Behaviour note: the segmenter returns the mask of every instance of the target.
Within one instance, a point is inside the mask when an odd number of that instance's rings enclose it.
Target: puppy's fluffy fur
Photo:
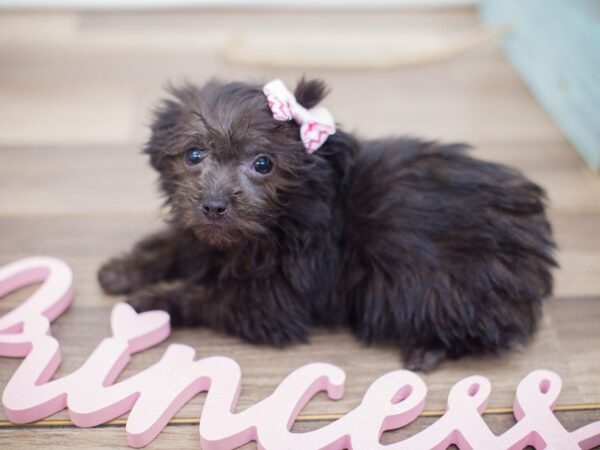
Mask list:
[[[129,302],[138,310],[163,309],[170,313],[175,324],[211,326],[253,342],[280,345],[307,340],[310,325],[348,325],[363,342],[393,341],[399,345],[408,368],[429,370],[444,357],[496,353],[527,340],[536,327],[543,297],[552,292],[553,243],[545,210],[543,190],[509,167],[469,158],[466,144],[445,144],[409,138],[362,140],[340,129],[314,155],[307,154],[301,142],[297,123],[274,121],[260,85],[212,82],[200,88],[190,85],[171,89],[171,95],[156,111],[151,137],[145,148],[152,166],[159,172],[161,186],[173,217],[164,231],[141,240],[130,253],[110,260],[98,272],[101,285],[109,294],[129,294]],[[310,108],[320,102],[327,90],[321,81],[301,81],[294,92],[300,103]],[[259,173],[255,162],[261,155],[264,169],[269,173]]]

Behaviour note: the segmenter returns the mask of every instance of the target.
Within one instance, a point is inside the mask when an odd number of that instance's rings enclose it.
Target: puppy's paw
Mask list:
[[[113,258],[104,264],[98,271],[98,281],[105,293],[112,295],[116,295],[129,294],[134,290],[134,286],[126,264],[123,259]]]
[[[152,310],[162,310],[170,313],[171,305],[164,293],[160,289],[156,289],[152,287],[148,287],[139,290],[128,296],[126,302],[129,304],[139,313]]]
[[[418,348],[404,353],[404,368],[407,370],[425,372],[425,373],[430,372],[440,364],[447,356],[447,352],[443,349],[438,348],[432,349]]]
[[[190,319],[190,317],[182,317],[185,313],[185,299],[178,283],[172,283],[162,282],[142,288],[136,291],[129,296],[126,301],[139,313],[152,310],[162,310],[170,314],[172,325],[183,325],[188,322],[182,319]]]

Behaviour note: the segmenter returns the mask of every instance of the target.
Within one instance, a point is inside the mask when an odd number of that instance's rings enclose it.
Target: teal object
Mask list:
[[[600,0],[482,0],[480,10],[483,21],[488,24],[509,26],[509,32],[503,40],[503,48],[508,57],[538,99],[582,156],[595,171],[600,170]]]

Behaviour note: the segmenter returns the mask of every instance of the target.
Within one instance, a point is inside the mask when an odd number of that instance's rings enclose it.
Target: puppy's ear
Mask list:
[[[182,126],[189,117],[185,113],[187,104],[192,101],[196,87],[190,84],[187,84],[181,87],[176,87],[172,85],[167,85],[166,90],[172,97],[163,99],[154,110],[150,138],[146,144],[143,151],[150,156],[150,163],[157,170],[161,169],[161,163],[165,156],[169,155],[173,150],[177,134],[176,132],[177,128]]]
[[[329,90],[323,80],[317,79],[307,80],[303,77],[297,84],[294,95],[299,104],[300,104],[306,108],[311,108],[315,106],[328,94]]]

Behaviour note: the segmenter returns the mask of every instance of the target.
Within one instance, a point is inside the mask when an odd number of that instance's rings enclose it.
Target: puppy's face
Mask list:
[[[313,158],[305,152],[300,140],[297,126],[292,123],[279,122],[273,119],[261,87],[237,83],[224,85],[212,82],[200,88],[189,85],[182,89],[171,89],[174,99],[165,101],[157,113],[152,129],[152,136],[146,148],[154,167],[159,171],[161,184],[175,219],[180,225],[193,231],[198,238],[215,247],[229,247],[266,234],[286,207],[291,195],[302,191],[304,176],[313,164]]]

